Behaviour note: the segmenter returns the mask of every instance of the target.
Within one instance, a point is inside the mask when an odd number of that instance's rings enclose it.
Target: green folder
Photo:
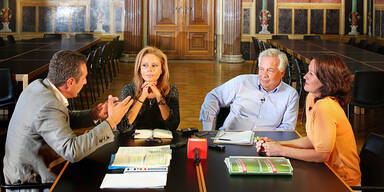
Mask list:
[[[248,156],[230,156],[224,160],[226,164],[230,175],[244,175],[248,174],[253,175],[293,175],[293,168],[290,163],[289,159],[282,157],[270,157]]]

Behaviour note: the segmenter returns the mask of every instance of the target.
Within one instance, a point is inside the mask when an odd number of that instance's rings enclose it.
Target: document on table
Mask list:
[[[214,138],[214,143],[219,144],[227,144],[246,145],[252,145],[253,143],[254,132],[252,131],[245,131],[233,132],[223,131],[219,131],[215,137]]]
[[[164,172],[133,172],[121,174],[106,174],[100,187],[101,189],[108,188],[164,188],[166,185],[167,177],[167,173],[166,171]]]
[[[164,146],[146,147],[119,147],[111,166],[114,167],[136,167],[143,168],[158,167],[168,167],[172,156],[172,151],[169,144]]]

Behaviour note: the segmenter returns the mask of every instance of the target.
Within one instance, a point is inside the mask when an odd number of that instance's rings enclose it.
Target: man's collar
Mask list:
[[[57,88],[52,82],[51,83],[47,77],[45,80],[49,85],[51,88],[51,89],[58,100],[66,107],[69,105],[68,100],[68,99],[64,97],[64,96]]]

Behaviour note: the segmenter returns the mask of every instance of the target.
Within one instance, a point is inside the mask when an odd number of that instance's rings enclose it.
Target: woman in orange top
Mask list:
[[[258,152],[265,152],[269,156],[283,156],[313,162],[324,162],[336,172],[348,185],[355,186],[360,184],[361,180],[361,176],[356,144],[352,128],[350,123],[343,110],[350,100],[350,93],[353,77],[346,65],[338,56],[326,55],[313,59],[310,63],[308,73],[304,76],[305,82],[304,90],[309,92],[306,102],[306,117],[307,115],[306,128],[307,136],[298,139],[287,141],[274,141],[269,138],[264,138],[255,144]]]

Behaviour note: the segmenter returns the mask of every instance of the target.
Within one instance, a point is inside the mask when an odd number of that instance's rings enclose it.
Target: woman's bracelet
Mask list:
[[[158,105],[166,105],[166,102],[164,98],[160,98],[162,99],[158,102]]]
[[[137,101],[143,104],[145,102],[138,100],[140,99],[134,99]]]

